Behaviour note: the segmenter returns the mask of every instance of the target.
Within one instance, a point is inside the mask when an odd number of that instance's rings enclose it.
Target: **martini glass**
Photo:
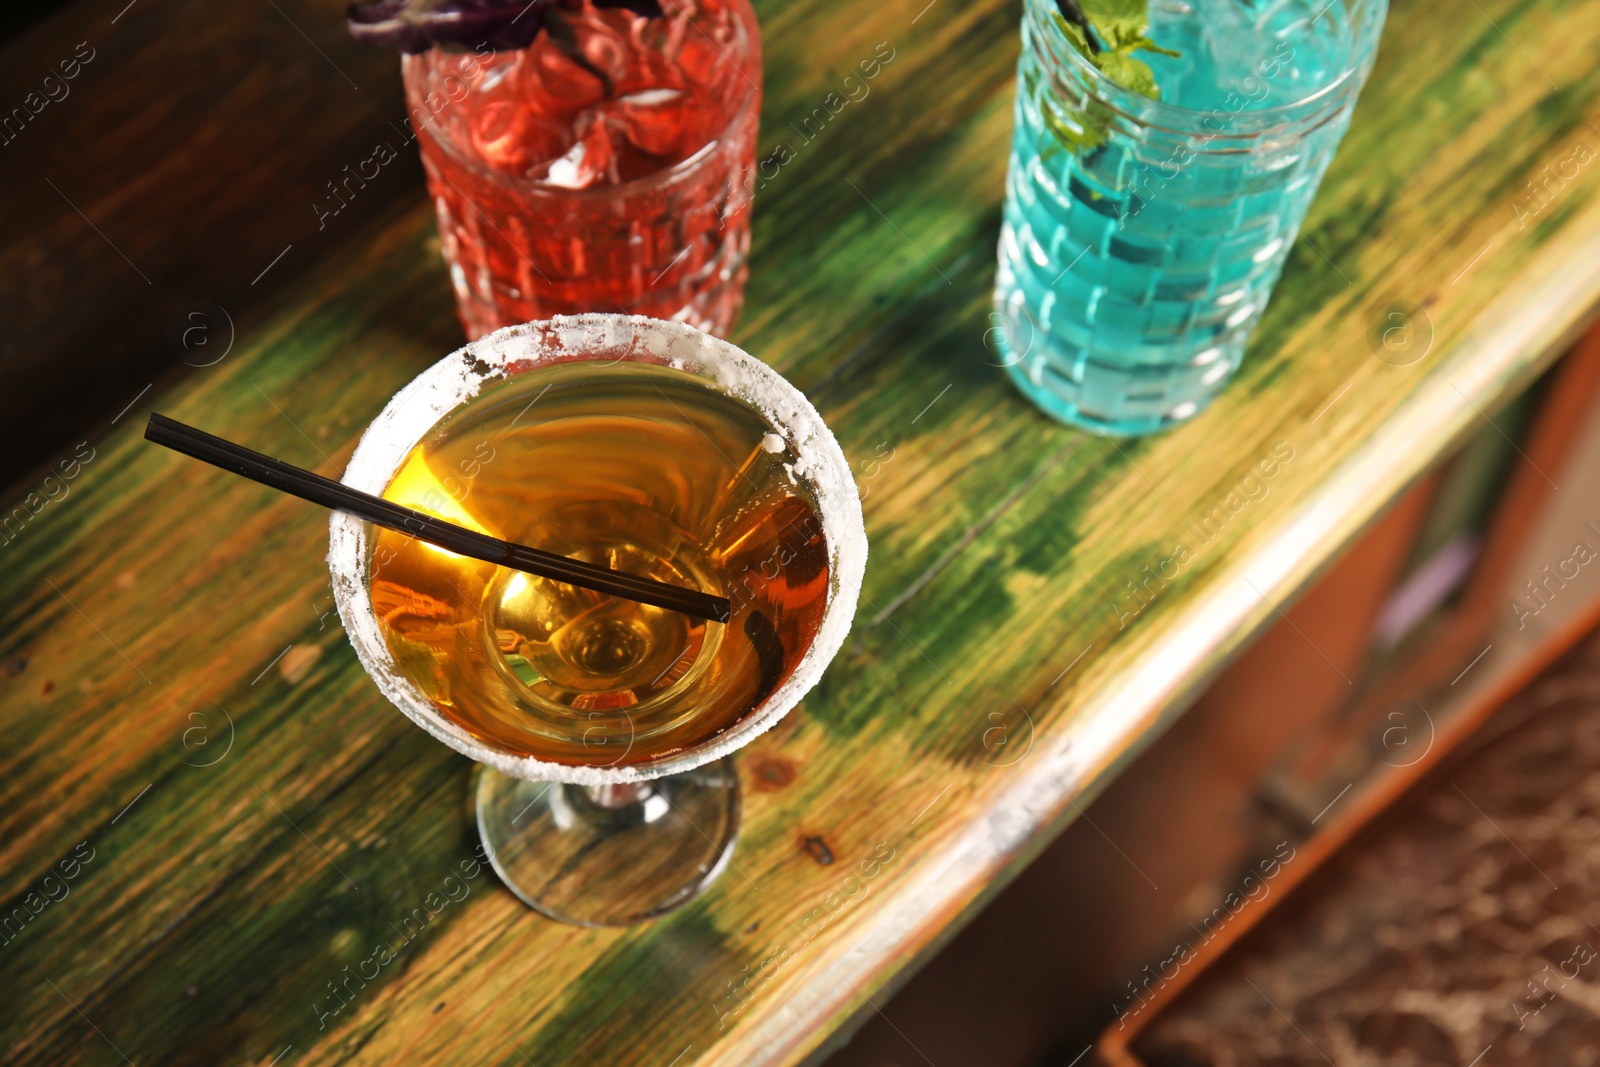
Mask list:
[[[474,785],[478,828],[489,859],[507,886],[529,905],[558,920],[595,927],[637,923],[679,906],[708,886],[730,861],[739,823],[739,781],[729,755],[775,724],[813,686],[849,631],[865,564],[866,541],[858,497],[845,455],[809,401],[777,373],[732,345],[680,323],[617,315],[581,315],[501,329],[441,360],[397,394],[364,434],[344,476],[344,483],[482,532],[654,579],[727,596],[734,610],[726,624],[622,600],[467,558],[335,512],[328,558],[341,619],[362,663],[385,696],[432,736],[482,764]]]

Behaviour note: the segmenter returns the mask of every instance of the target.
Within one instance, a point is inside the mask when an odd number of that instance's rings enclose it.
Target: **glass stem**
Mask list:
[[[641,804],[656,792],[653,783],[646,781],[609,784],[585,787],[585,793],[596,806],[604,809],[613,810]]]

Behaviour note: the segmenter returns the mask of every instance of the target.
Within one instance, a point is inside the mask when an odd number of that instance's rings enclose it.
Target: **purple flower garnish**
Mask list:
[[[437,46],[453,47],[475,50],[487,45],[496,51],[529,47],[544,26],[549,0],[378,0],[368,3],[352,3],[347,12],[349,30],[356,39],[407,53],[420,53]],[[624,8],[648,17],[660,17],[663,13],[659,0],[593,0],[597,8]]]

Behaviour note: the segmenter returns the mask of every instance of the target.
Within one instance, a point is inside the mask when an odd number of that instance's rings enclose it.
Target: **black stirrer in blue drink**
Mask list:
[[[146,439],[299,498],[333,509],[462,555],[589,590],[674,611],[693,617],[727,623],[732,613],[729,599],[645,578],[486,535],[375,496],[205,432],[159,414],[151,414],[145,433]]]

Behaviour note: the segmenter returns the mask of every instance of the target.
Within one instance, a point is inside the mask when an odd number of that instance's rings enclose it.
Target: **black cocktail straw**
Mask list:
[[[159,414],[151,414],[145,433],[146,439],[302,499],[355,516],[456,553],[579,587],[725,624],[732,613],[729,599],[648,579],[479,533],[353,488],[215,436]]]

